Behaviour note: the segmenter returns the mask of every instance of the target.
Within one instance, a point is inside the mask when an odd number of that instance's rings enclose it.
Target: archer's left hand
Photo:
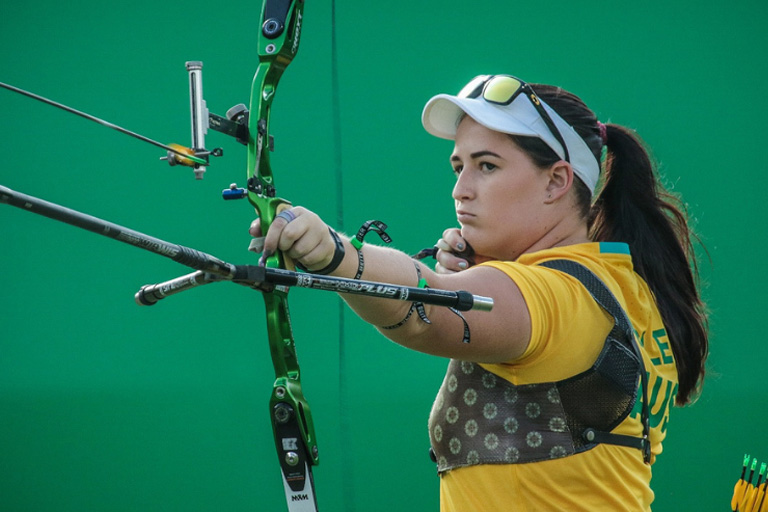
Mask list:
[[[298,206],[281,211],[274,219],[265,237],[263,250],[262,261],[274,254],[278,249],[291,259],[310,269],[320,269],[326,267],[332,260],[335,248],[335,243],[330,233],[328,225],[315,213],[302,207]],[[261,219],[256,219],[251,224],[249,232],[254,237],[262,237]]]

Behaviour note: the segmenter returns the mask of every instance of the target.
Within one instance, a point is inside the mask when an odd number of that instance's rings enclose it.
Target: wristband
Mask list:
[[[345,251],[343,243],[337,233],[329,227],[329,231],[335,243],[335,248],[333,257],[330,263],[324,268],[317,270],[309,270],[303,265],[297,262],[295,264],[299,269],[305,272],[322,275],[326,275],[337,269],[343,260],[345,255]]]

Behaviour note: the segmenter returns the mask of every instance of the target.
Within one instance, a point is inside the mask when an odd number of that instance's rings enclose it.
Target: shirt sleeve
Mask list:
[[[583,285],[574,277],[549,268],[512,262],[495,261],[484,264],[501,270],[519,287],[529,311],[531,322],[531,336],[527,350],[517,359],[504,366],[515,375],[513,383],[541,382],[560,380],[574,375],[591,367],[602,349],[605,339],[613,324],[613,318],[598,305]]]

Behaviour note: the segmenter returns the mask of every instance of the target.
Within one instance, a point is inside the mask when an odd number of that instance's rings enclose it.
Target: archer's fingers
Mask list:
[[[466,251],[468,244],[461,235],[460,230],[456,228],[449,228],[443,232],[442,238],[435,244],[438,250],[435,257],[438,262],[435,268],[438,273],[454,273],[468,268],[473,264]]]
[[[279,249],[286,255],[293,260],[309,268],[314,268],[319,261],[331,260],[335,245],[329,233],[329,228],[318,215],[302,207],[294,207],[281,212],[276,216],[267,232],[264,242],[263,252],[260,262],[262,264]],[[325,265],[319,265],[320,269]],[[330,252],[331,256],[326,255]]]
[[[450,251],[438,250],[435,256],[437,261],[436,270],[439,273],[452,273],[467,269],[470,265],[467,260],[458,256],[454,253]]]
[[[466,240],[461,235],[460,229],[456,228],[449,228],[444,231],[441,239],[438,243],[438,249],[455,253],[459,253],[465,250],[467,246]]]
[[[451,269],[448,268],[444,266],[439,262],[438,261],[435,265],[435,272],[438,274],[452,274],[457,272],[457,270]]]
[[[313,212],[301,207],[295,207],[293,210],[297,216],[284,227],[277,247],[292,259],[300,263],[306,268],[323,268],[331,261],[335,248],[335,243],[330,234],[329,228],[321,218]]]
[[[261,219],[259,218],[255,218],[257,219],[253,220],[249,228],[249,234],[254,237],[262,237],[261,226]]]
[[[276,215],[268,229],[263,241],[263,252],[259,263],[262,264],[277,251],[278,248],[287,248],[292,245],[292,241],[288,240],[283,240],[285,231],[287,226],[301,215],[299,208],[287,208]],[[260,223],[259,222],[257,233],[262,232]],[[258,219],[251,226],[252,231]]]

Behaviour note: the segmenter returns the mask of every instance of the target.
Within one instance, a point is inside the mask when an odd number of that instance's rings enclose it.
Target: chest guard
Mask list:
[[[582,283],[597,303],[613,317],[614,324],[597,359],[589,369],[565,380],[524,385],[515,385],[472,362],[451,360],[430,415],[429,430],[433,458],[437,463],[438,472],[476,464],[519,464],[567,457],[590,449],[601,443],[633,447],[641,450],[646,463],[650,463],[649,420],[647,394],[647,374],[627,316],[607,286],[593,273],[581,264],[568,260],[553,260],[540,265],[573,275]],[[639,392],[642,392],[643,438],[610,433],[631,413]]]

